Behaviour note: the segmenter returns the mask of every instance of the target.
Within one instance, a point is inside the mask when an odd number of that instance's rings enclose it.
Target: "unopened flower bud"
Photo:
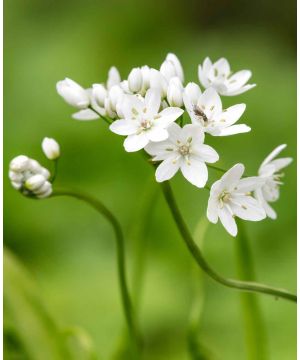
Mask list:
[[[11,161],[10,166],[9,166],[11,170],[18,172],[21,172],[27,169],[29,163],[29,159],[27,156],[23,155],[19,155]]]
[[[51,138],[45,137],[42,142],[42,149],[45,155],[48,159],[53,160],[57,159],[60,155],[60,148],[59,144],[55,140]]]
[[[58,82],[56,86],[58,94],[63,97],[64,100],[70,105],[79,109],[83,109],[88,107],[90,103],[88,92],[82,87],[74,81],[68,78]]]
[[[134,92],[138,92],[141,90],[143,83],[143,79],[142,70],[139,68],[133,68],[130,73],[128,77],[128,84],[130,91]]]
[[[161,94],[161,97],[164,98],[166,97],[168,84],[167,83],[166,79],[159,71],[155,69],[151,69],[150,72],[150,87],[153,88],[159,89]]]
[[[173,77],[177,76],[175,67],[171,61],[165,60],[162,64],[160,68],[160,71],[162,74],[168,81]]]
[[[188,83],[184,90],[184,94],[191,100],[192,104],[197,104],[197,102],[201,93],[200,87],[195,83],[193,82],[189,82],[191,83]]]
[[[9,176],[12,185],[15,189],[20,191],[23,195],[28,196],[34,196],[39,198],[49,196],[52,191],[52,184],[47,180],[50,176],[49,171],[41,166],[36,160],[28,158],[27,156],[22,155],[13,159],[10,164],[9,171]]]
[[[107,91],[103,84],[93,84],[92,95],[98,105],[103,108],[104,106],[105,99],[107,95]]]
[[[120,86],[118,85],[114,85],[109,91],[109,98],[112,110],[114,111],[116,110],[116,106],[119,100],[123,97],[124,93]]]
[[[181,82],[179,78],[178,77],[174,77],[170,80],[167,92],[167,99],[170,106],[181,107],[183,104],[183,99],[182,95],[183,91],[183,87]]]
[[[121,79],[120,74],[117,68],[113,66],[114,67],[111,67],[108,73],[107,87],[109,90],[112,86],[117,85],[121,82]]]
[[[25,187],[29,190],[31,191],[35,191],[42,187],[42,186],[46,181],[45,177],[42,175],[41,174],[37,174],[37,175],[32,176],[27,179],[25,183]]]
[[[166,58],[166,60],[172,63],[174,67],[176,75],[182,81],[180,82],[184,82],[184,75],[182,66],[178,58],[175,54],[171,53],[169,53]]]

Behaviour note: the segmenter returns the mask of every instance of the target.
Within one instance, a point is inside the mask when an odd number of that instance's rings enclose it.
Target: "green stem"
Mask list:
[[[89,109],[93,111],[102,119],[109,125],[114,121],[109,121],[111,120],[101,114],[91,106],[89,106]]]
[[[229,170],[227,168],[227,170],[213,165],[206,163],[207,167],[220,172],[225,173]],[[249,176],[245,174],[244,173],[242,177],[244,178],[247,177],[249,177]]]
[[[130,337],[132,341],[132,346],[133,356],[137,359],[138,350],[139,346],[139,339],[133,312],[131,301],[129,294],[127,282],[126,278],[125,263],[125,253],[124,238],[121,226],[119,222],[114,215],[103,203],[96,199],[86,194],[80,193],[80,192],[67,189],[57,189],[51,196],[69,196],[85,202],[91,206],[109,221],[112,226],[114,230],[116,242],[117,252],[117,261],[119,282],[121,294],[123,308],[128,329]]]
[[[177,205],[170,185],[168,181],[161,183],[161,184],[164,195],[179,231],[188,249],[195,260],[205,273],[217,282],[225,286],[236,289],[245,291],[262,293],[274,296],[276,298],[282,298],[296,302],[297,300],[297,296],[282,289],[278,289],[265,285],[253,282],[235,280],[224,278],[212,269],[204,258],[202,253],[195,243],[183,218]]]
[[[51,178],[51,180],[52,184],[55,180],[58,172],[58,158],[54,160],[53,159],[54,165],[53,174]]]
[[[265,328],[263,318],[256,295],[248,293],[241,293],[241,302],[245,326],[245,337],[248,351],[247,352],[249,360],[264,360],[268,358],[267,354],[266,337]],[[248,239],[244,225],[240,220],[238,226],[239,230],[236,242],[237,261],[239,277],[243,280],[248,280],[255,281],[255,272]]]

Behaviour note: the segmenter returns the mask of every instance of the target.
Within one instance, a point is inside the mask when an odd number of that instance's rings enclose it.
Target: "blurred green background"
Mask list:
[[[197,81],[197,66],[208,55],[214,60],[226,56],[234,70],[251,68],[257,88],[237,97],[223,99],[226,106],[245,101],[247,109],[242,122],[252,126],[251,133],[225,138],[206,138],[222,156],[217,165],[228,168],[237,162],[244,162],[248,174],[255,174],[261,161],[277,144],[288,143],[285,156],[296,156],[296,118],[295,1],[191,0],[142,1],[48,0],[5,0],[4,5],[5,14],[4,33],[4,133],[5,139],[4,170],[5,174],[10,159],[19,154],[26,154],[38,160],[45,166],[52,166],[41,154],[40,143],[44,136],[54,137],[61,145],[62,155],[57,183],[81,188],[103,200],[116,214],[124,226],[131,286],[134,282],[137,253],[142,249],[145,269],[137,271],[141,275],[140,321],[145,341],[145,359],[189,359],[186,336],[196,279],[193,262],[177,231],[149,167],[143,162],[138,154],[125,154],[122,145],[122,137],[113,135],[101,121],[81,122],[70,119],[72,111],[55,92],[56,81],[68,76],[85,86],[106,80],[108,68],[115,64],[125,79],[132,67],[146,64],[158,68],[168,52],[176,52],[184,67],[187,81]],[[26,267],[34,280],[38,296],[60,329],[76,325],[88,334],[99,359],[110,359],[119,343],[124,327],[117,282],[114,240],[110,226],[89,207],[72,199],[56,198],[43,201],[30,201],[13,190],[6,176],[4,180],[5,210],[5,244]],[[246,224],[249,235],[259,281],[296,291],[296,164],[295,160],[286,171],[280,199],[274,206],[279,219]],[[212,359],[239,360],[247,359],[243,331],[239,294],[204,278],[205,298],[200,334],[201,342],[208,348]],[[5,270],[5,328],[21,331],[20,345],[11,335],[6,337],[6,359],[46,359],[52,356],[26,355],[26,344],[30,343],[43,354],[46,345],[39,338],[36,324],[20,295],[26,271],[21,267],[17,276],[9,265]],[[294,304],[264,296],[259,297],[267,327],[269,355],[271,360],[296,359],[296,310]],[[219,224],[209,226],[204,248],[207,259],[221,274],[236,278],[235,241]],[[205,213],[208,194],[192,186],[178,174],[171,182],[191,231]],[[157,197],[156,205],[149,209],[146,222],[141,218],[149,197]],[[220,175],[210,171],[211,181]],[[18,352],[18,346],[25,349]]]

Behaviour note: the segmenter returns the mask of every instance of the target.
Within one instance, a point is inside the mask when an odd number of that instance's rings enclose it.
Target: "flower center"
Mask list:
[[[221,205],[222,208],[224,204],[225,203],[226,203],[230,200],[231,196],[231,193],[225,190],[219,195],[219,201]]]
[[[179,146],[178,150],[181,155],[185,156],[189,154],[190,152],[190,146],[188,145],[182,145],[180,146]]]
[[[141,129],[143,130],[147,130],[151,128],[152,126],[152,121],[150,120],[144,119],[146,120],[142,120],[140,124],[141,125]]]

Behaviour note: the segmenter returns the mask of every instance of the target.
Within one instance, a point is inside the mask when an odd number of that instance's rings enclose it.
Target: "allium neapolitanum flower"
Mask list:
[[[20,191],[23,195],[36,197],[37,198],[44,198],[50,196],[52,192],[52,184],[48,181],[50,174],[48,170],[43,167],[35,160],[23,155],[15,157],[10,163],[9,168],[9,177],[11,181],[12,186],[16,189]]]
[[[236,164],[230,169],[217,181],[212,186],[210,192],[210,196],[208,201],[207,216],[210,222],[217,223],[219,218],[222,224],[231,236],[237,236],[237,226],[234,217],[236,216],[244,220],[255,221],[263,220],[266,216],[263,206],[250,194],[262,186],[263,180],[259,177],[254,177],[242,178],[244,171],[244,165],[240,164]]]
[[[156,180],[160,182],[168,180],[174,176],[179,169],[180,169],[185,178],[194,185],[200,188],[204,187],[208,178],[208,171],[205,163],[213,163],[218,161],[219,157],[216,151],[210,146],[203,144],[204,140],[204,132],[200,126],[191,124],[186,125],[182,128],[174,122],[168,127],[169,137],[167,140],[157,143],[150,143],[145,148],[146,152],[153,156],[153,161],[163,161],[156,169]]]
[[[274,209],[267,203],[277,201],[279,197],[279,186],[283,184],[281,180],[284,174],[278,172],[281,170],[292,162],[292,158],[288,157],[284,158],[274,159],[286,146],[286,144],[282,144],[274,149],[266,158],[262,163],[258,171],[259,177],[263,180],[263,184],[260,188],[256,189],[254,193],[256,198],[264,208],[267,216],[273,219],[276,219],[277,215]]]
[[[159,112],[161,104],[160,90],[153,89],[149,89],[146,94],[145,98],[139,97],[135,95],[128,95],[124,97],[121,107],[124,118],[113,122],[110,126],[111,131],[117,134],[127,136],[124,142],[125,151],[132,152],[137,151],[145,147],[150,141],[159,142],[167,139],[169,135],[167,130],[168,126],[183,114],[183,110],[176,107],[168,107]]]
[[[214,88],[210,88],[206,90],[202,94],[200,89],[195,83],[189,83],[184,91],[183,99],[186,109],[190,116],[192,123],[200,125],[203,129],[203,131],[215,136],[225,136],[248,132],[252,129],[251,128],[243,124],[234,125],[245,111],[246,105],[244,104],[240,104],[234,105],[224,110],[222,108],[222,103],[220,97]]]
[[[227,96],[231,96],[238,95],[247,91],[256,86],[256,84],[246,84],[252,75],[251,71],[247,70],[242,70],[232,74],[229,63],[225,58],[221,58],[213,64],[208,56],[204,61],[203,65],[199,65],[198,72],[199,80],[202,85],[206,88],[213,87],[221,95]]]
[[[52,138],[45,137],[42,142],[42,149],[46,157],[51,160],[55,160],[55,159],[59,158],[60,154],[60,147],[56,140]]]
[[[161,66],[160,69],[161,74],[165,77],[168,82],[174,77],[178,77],[183,84],[184,80],[184,74],[182,66],[178,58],[175,54],[171,53],[169,53],[164,61]]]

